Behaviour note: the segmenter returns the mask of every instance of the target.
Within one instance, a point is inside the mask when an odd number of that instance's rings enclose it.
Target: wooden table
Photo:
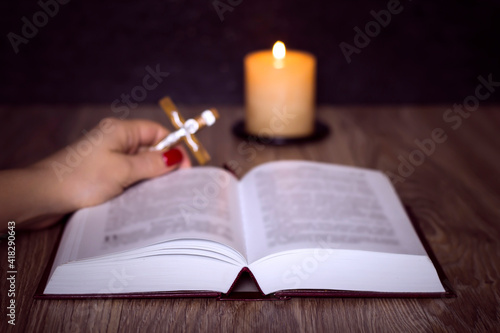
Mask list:
[[[318,117],[332,128],[333,134],[324,141],[300,146],[272,147],[239,140],[231,135],[231,125],[244,114],[241,106],[218,106],[222,117],[215,127],[200,134],[200,138],[212,155],[212,165],[219,166],[230,160],[236,160],[242,174],[255,166],[268,161],[287,159],[305,159],[374,168],[391,173],[402,202],[411,208],[458,297],[446,299],[328,299],[300,298],[287,301],[235,302],[210,299],[72,300],[34,300],[33,296],[54,246],[62,224],[41,231],[18,232],[16,245],[18,270],[16,304],[16,331],[36,332],[137,331],[256,331],[260,332],[277,331],[394,331],[492,331],[500,329],[500,180],[498,173],[500,166],[500,107],[484,106],[459,123],[447,123],[443,117],[448,106],[420,107],[319,107]],[[2,121],[0,134],[1,142],[0,166],[4,168],[24,166],[64,146],[95,125],[101,118],[114,115],[109,106],[69,106],[1,107],[0,112]],[[412,173],[403,178],[397,171],[402,159],[416,159],[416,140],[429,139],[436,128],[443,129],[447,137]],[[5,273],[7,265],[6,240],[0,242],[0,259],[2,270],[1,332],[13,328],[6,324],[7,288]],[[167,123],[166,118],[156,106],[142,106],[131,111],[129,117],[143,117]],[[194,115],[204,107],[180,107],[185,116]]]

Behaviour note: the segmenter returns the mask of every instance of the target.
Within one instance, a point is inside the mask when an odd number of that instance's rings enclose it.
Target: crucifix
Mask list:
[[[220,116],[215,108],[208,109],[204,111],[198,116],[185,120],[180,114],[176,106],[169,97],[165,97],[160,100],[159,104],[175,128],[177,129],[153,147],[150,150],[162,151],[166,151],[182,140],[197,160],[200,165],[207,163],[210,159],[210,156],[206,150],[201,144],[194,134],[203,128],[213,125]]]

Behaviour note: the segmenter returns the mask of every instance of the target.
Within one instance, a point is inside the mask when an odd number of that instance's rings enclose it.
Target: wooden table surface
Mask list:
[[[0,261],[2,269],[1,333],[7,329],[21,332],[154,331],[254,331],[263,332],[302,331],[380,331],[384,332],[431,331],[500,331],[500,179],[498,173],[500,166],[500,106],[482,106],[468,117],[448,123],[444,117],[448,106],[335,107],[319,106],[318,117],[331,127],[333,134],[323,141],[299,146],[271,147],[237,139],[230,132],[232,124],[244,114],[241,106],[218,106],[221,118],[214,128],[206,130],[198,136],[213,156],[212,165],[220,166],[231,159],[239,166],[241,175],[260,163],[277,160],[294,159],[320,161],[379,169],[389,173],[404,204],[410,207],[457,294],[457,298],[439,299],[392,299],[340,298],[334,299],[298,298],[286,301],[217,301],[213,299],[55,300],[34,300],[33,296],[62,227],[61,223],[46,230],[17,233],[16,246],[17,271],[16,327],[6,324],[7,286],[5,274],[7,266],[7,245],[4,239],[0,244]],[[0,139],[0,168],[23,167],[64,146],[95,125],[102,118],[114,115],[109,106],[60,106],[0,107],[1,124]],[[430,139],[435,129],[442,129],[447,137],[411,173],[400,166],[402,160],[419,162],[416,141]],[[128,117],[153,119],[167,124],[166,118],[156,105],[134,108]],[[187,117],[207,107],[179,107]]]

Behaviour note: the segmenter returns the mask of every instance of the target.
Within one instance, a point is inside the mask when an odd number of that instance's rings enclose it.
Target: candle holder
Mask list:
[[[245,128],[245,124],[244,120],[238,120],[233,126],[232,131],[235,136],[242,139],[252,141],[256,141],[259,143],[263,144],[279,146],[309,143],[319,141],[327,137],[331,132],[330,128],[325,124],[318,120],[315,120],[314,125],[314,129],[311,135],[300,137],[286,137],[258,135],[252,134],[247,132]]]

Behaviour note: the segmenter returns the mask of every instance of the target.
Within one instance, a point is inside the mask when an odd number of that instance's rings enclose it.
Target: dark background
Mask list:
[[[170,95],[179,103],[243,103],[243,76],[242,59],[247,52],[260,49],[270,49],[276,40],[283,40],[288,47],[308,51],[316,55],[318,60],[317,103],[353,104],[436,103],[461,103],[465,97],[474,93],[478,75],[493,74],[494,81],[500,81],[500,39],[500,3],[495,1],[462,1],[402,0],[403,12],[391,17],[391,22],[358,54],[353,55],[349,65],[338,46],[342,42],[353,44],[355,25],[364,30],[365,24],[374,19],[369,11],[386,9],[388,1],[304,1],[259,1],[244,0],[231,11],[226,11],[222,22],[211,0],[115,1],[73,0],[59,8],[59,12],[25,45],[19,45],[19,53],[15,54],[6,35],[11,32],[21,35],[23,15],[30,20],[40,8],[36,1],[3,0],[0,4],[2,39],[0,57],[0,104],[60,103],[110,103],[142,82],[148,65],[154,68],[159,63],[162,71],[171,73],[158,88],[150,92],[144,102],[154,103],[163,95]],[[500,102],[500,93],[495,93],[486,102]]]

